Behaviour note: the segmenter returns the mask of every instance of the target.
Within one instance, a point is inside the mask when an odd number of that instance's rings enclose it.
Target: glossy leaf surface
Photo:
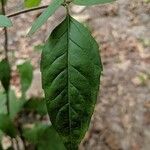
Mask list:
[[[98,46],[96,42],[85,27],[74,19],[69,16],[67,16],[65,20],[53,31],[44,48],[42,52],[41,68],[43,89],[44,89],[47,106],[51,121],[53,125],[62,138],[64,143],[68,150],[77,150],[78,145],[84,136],[86,131],[87,131],[97,97],[99,86],[99,80],[102,69],[101,62],[99,56]]]
[[[75,0],[72,2],[78,5],[84,5],[89,6],[87,5],[91,6],[89,5],[103,4],[113,2],[117,0]]]

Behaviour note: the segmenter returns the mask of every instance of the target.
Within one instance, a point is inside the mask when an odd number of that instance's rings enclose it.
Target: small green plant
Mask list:
[[[99,49],[98,45],[86,27],[70,16],[69,9],[70,4],[83,5],[88,6],[98,4],[104,4],[115,0],[53,0],[49,6],[41,7],[40,8],[46,8],[43,12],[33,24],[28,34],[30,36],[37,31],[60,6],[64,6],[66,9],[66,16],[63,22],[56,27],[42,48],[41,66],[42,80],[42,84],[45,94],[44,100],[26,100],[26,93],[31,83],[33,74],[32,73],[32,66],[28,61],[22,65],[18,66],[18,68],[21,80],[21,87],[22,97],[18,99],[10,88],[9,84],[11,71],[7,54],[8,49],[7,46],[7,27],[13,25],[8,17],[12,17],[30,11],[36,10],[39,8],[34,8],[24,11],[5,16],[5,8],[4,10],[5,1],[1,0],[2,4],[3,15],[0,16],[0,26],[5,28],[5,59],[0,62],[0,79],[6,93],[0,93],[1,98],[0,103],[1,107],[8,106],[0,113],[0,130],[2,134],[6,134],[13,138],[20,136],[24,144],[24,147],[27,149],[26,141],[32,142],[37,150],[61,150],[65,149],[70,150],[77,150],[79,145],[85,134],[88,128],[93,112],[97,97],[102,69],[102,65],[99,53]],[[33,110],[42,116],[48,112],[52,125],[36,123],[31,127],[27,128],[20,122],[15,120],[22,110],[22,109],[31,111]],[[25,0],[25,6],[29,8],[40,4],[41,0]],[[63,145],[64,142],[65,148]]]

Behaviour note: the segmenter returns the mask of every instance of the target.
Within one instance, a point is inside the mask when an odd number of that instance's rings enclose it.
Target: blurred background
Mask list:
[[[90,128],[80,146],[80,150],[150,150],[150,0],[118,0],[115,3],[90,7],[77,6],[73,5],[70,10],[73,17],[82,22],[89,28],[99,44],[104,69],[98,98],[94,113],[91,121]],[[17,97],[21,97],[21,88],[20,84],[21,80],[19,76],[18,65],[20,65],[26,61],[30,61],[33,67],[33,77],[32,84],[26,93],[27,99],[43,97],[43,92],[41,86],[41,74],[39,68],[41,49],[42,45],[55,27],[62,21],[65,15],[64,8],[60,8],[36,34],[30,38],[25,36],[30,28],[33,21],[39,16],[42,11],[41,10],[20,15],[12,18],[14,27],[9,28],[9,53],[8,53],[12,70],[11,86]],[[20,113],[21,123],[30,126],[37,121],[48,122],[48,118],[45,112],[42,116],[36,113],[31,110]],[[24,9],[24,0],[8,0],[6,7],[7,15],[12,13]],[[4,31],[0,28],[0,59],[3,59],[3,53]],[[9,137],[3,139],[3,145],[9,145]],[[49,4],[50,0],[43,0],[41,5]],[[34,149],[31,145],[27,150]]]

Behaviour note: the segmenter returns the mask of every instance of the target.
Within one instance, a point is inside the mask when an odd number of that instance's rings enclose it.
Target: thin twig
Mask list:
[[[8,62],[8,33],[7,28],[4,28],[4,33],[5,39],[4,44],[5,58]],[[9,111],[10,113],[9,108],[9,91],[10,90],[6,91],[6,102],[7,112],[9,116]],[[5,9],[5,5],[4,0],[1,0],[2,6],[2,12],[4,16],[6,14]]]
[[[49,6],[47,5],[43,5],[45,6],[36,7],[29,9],[27,9],[20,11],[7,15],[7,17],[11,18],[12,17],[20,15],[26,13],[38,10],[47,8]]]
[[[7,28],[4,28],[4,33],[5,39],[4,43],[5,55],[6,60],[8,60],[8,33]],[[5,8],[4,0],[1,0],[2,6],[2,11],[3,15],[6,15]]]
[[[9,103],[9,91],[10,90],[6,91],[6,104],[8,116],[10,114]]]

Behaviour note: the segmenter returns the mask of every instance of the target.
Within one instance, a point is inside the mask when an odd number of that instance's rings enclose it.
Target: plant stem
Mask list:
[[[5,55],[5,59],[8,60],[8,53],[7,55],[8,51],[8,32],[6,26],[4,29],[5,42],[4,43]],[[4,16],[6,14],[5,9],[5,7],[4,0],[1,0],[2,6],[2,12]]]
[[[6,104],[8,116],[10,114],[9,103],[9,91],[10,90],[6,91]]]
[[[5,58],[8,62],[8,33],[7,28],[4,28],[4,33],[5,39],[4,44]],[[8,116],[10,111],[9,108],[9,90],[7,90],[6,93],[6,104],[7,110]],[[5,6],[4,0],[1,0],[2,6],[2,11],[3,15],[6,15]]]
[[[27,9],[20,11],[7,15],[7,17],[11,18],[12,17],[13,17],[26,13],[38,10],[47,8],[49,6],[47,5],[43,5],[45,6],[36,7],[28,9]]]

